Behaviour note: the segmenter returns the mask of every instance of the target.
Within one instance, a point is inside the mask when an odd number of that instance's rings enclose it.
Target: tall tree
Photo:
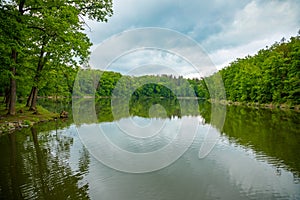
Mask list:
[[[107,21],[107,17],[112,16],[112,0],[38,0],[34,1],[26,0],[17,0],[5,1],[1,0],[0,8],[1,10],[1,24],[5,24],[1,28],[1,33],[4,33],[4,37],[6,42],[6,46],[11,49],[10,64],[10,91],[9,114],[15,115],[16,89],[16,76],[19,69],[23,63],[19,61],[19,56],[26,57],[30,57],[32,64],[37,67],[32,75],[34,79],[34,84],[32,88],[28,103],[31,107],[31,109],[35,109],[39,83],[41,80],[43,70],[47,64],[59,63],[69,67],[75,64],[81,63],[87,58],[89,54],[88,50],[91,45],[86,35],[82,32],[84,29],[84,17],[94,20],[101,21]]]
[[[20,35],[26,35],[24,32],[24,28],[23,24],[25,19],[23,15],[24,13],[24,1],[20,1],[17,3],[10,1],[3,1],[1,0],[0,7],[1,12],[0,16],[1,16],[0,20],[1,28],[0,33],[1,31],[1,41],[9,53],[10,62],[7,63],[8,65],[7,69],[10,71],[10,85],[8,102],[9,109],[8,114],[15,115],[16,91],[16,70],[19,64],[18,57],[19,53],[18,52],[22,50],[23,45],[23,41]]]

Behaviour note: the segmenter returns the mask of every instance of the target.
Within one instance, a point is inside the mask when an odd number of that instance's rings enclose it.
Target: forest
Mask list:
[[[279,42],[274,43],[271,47],[267,47],[259,51],[256,55],[238,59],[230,64],[229,66],[219,71],[223,79],[227,100],[241,102],[273,103],[278,104],[300,105],[300,31],[297,36],[292,37],[288,40],[283,39]]]
[[[152,98],[166,98],[189,97],[195,97],[203,99],[211,99],[210,91],[216,91],[214,98],[222,99],[221,88],[217,88],[224,86],[226,94],[226,100],[234,102],[247,102],[263,104],[287,104],[291,106],[300,104],[300,36],[298,35],[287,40],[283,38],[280,42],[276,42],[270,47],[260,50],[257,54],[243,58],[239,58],[226,67],[214,74],[210,76],[202,78],[186,79],[181,76],[177,77],[169,75],[148,75],[137,77],[123,75],[117,72],[93,70],[84,70],[79,73],[74,87],[78,96],[91,95],[98,97],[115,97]],[[223,85],[216,82],[221,74]],[[43,90],[45,95],[52,95],[47,92],[48,90]],[[210,84],[211,90],[209,91],[207,84]]]
[[[177,77],[170,75],[159,75],[131,76],[123,75],[117,72],[94,70],[88,69],[79,71],[74,86],[73,96],[84,96],[95,95],[96,97],[100,97],[139,98],[164,98],[187,97],[195,97],[209,99],[209,94],[204,79],[186,79],[181,76]]]
[[[92,44],[87,36],[82,31],[86,25],[82,17],[86,17],[101,22],[106,22],[113,12],[111,0],[93,1],[60,1],[61,3],[40,0],[35,2],[15,1],[1,1],[0,10],[0,88],[1,104],[5,104],[8,115],[16,115],[15,104],[19,101],[25,102],[29,110],[37,110],[37,98],[42,97],[60,98],[70,100],[72,96],[88,96],[93,95],[97,97],[148,98],[164,98],[195,97],[203,99],[218,98],[224,98],[224,94],[218,96],[219,87],[224,85],[226,93],[226,99],[235,102],[249,102],[300,105],[300,34],[287,40],[283,38],[280,42],[276,42],[271,46],[261,50],[255,55],[237,59],[215,74],[208,77],[202,77],[191,79],[187,79],[181,76],[177,77],[170,75],[147,75],[138,77],[123,75],[117,72],[96,70],[81,66],[88,66],[89,50]],[[224,83],[217,83],[215,78],[221,74]],[[216,94],[211,96],[208,84],[212,87]]]

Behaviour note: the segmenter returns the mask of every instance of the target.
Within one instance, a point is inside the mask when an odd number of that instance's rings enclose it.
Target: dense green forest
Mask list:
[[[181,76],[177,77],[170,75],[147,75],[138,77],[123,75],[117,72],[95,70],[82,67],[89,57],[89,49],[91,45],[89,39],[82,31],[86,23],[80,17],[85,16],[98,21],[107,21],[107,17],[112,15],[112,0],[91,1],[87,4],[82,1],[67,1],[61,0],[60,3],[51,1],[1,1],[0,8],[0,93],[8,110],[8,114],[12,115],[16,114],[15,105],[17,100],[25,100],[29,109],[36,110],[37,97],[57,97],[69,99],[73,96],[120,97],[137,99],[142,98],[167,98],[172,99],[182,97],[196,97],[206,99],[225,99],[221,87],[225,86],[226,100],[238,102],[251,102],[296,105],[300,105],[300,35],[292,37],[288,40],[283,39],[270,47],[260,50],[256,55],[238,59],[215,74],[203,78],[186,79]],[[217,77],[221,75],[223,83]]]
[[[242,102],[249,102],[268,103],[298,105],[300,104],[300,35],[291,38],[287,42],[284,38],[279,42],[277,42],[270,47],[260,50],[255,56],[248,56],[242,59],[238,59],[225,68],[218,72],[222,77],[225,87],[227,100]]]
[[[185,97],[191,97],[195,96],[201,98],[208,99],[210,98],[223,99],[222,91],[221,87],[225,86],[226,96],[226,100],[237,102],[251,102],[263,104],[268,103],[279,104],[300,105],[300,37],[299,35],[288,40],[283,39],[279,42],[277,42],[271,46],[261,50],[255,56],[248,56],[242,59],[238,59],[215,74],[201,79],[185,79],[182,77],[177,77],[165,75],[135,77],[123,76],[119,73],[113,72],[106,72],[86,70],[80,74],[77,83],[77,90],[79,96],[93,94],[97,96],[108,97],[114,96],[121,97],[136,97],[134,98],[149,97],[155,98],[162,97],[166,98]],[[224,84],[218,82],[220,74]],[[94,83],[95,80],[100,80],[98,83]],[[212,96],[211,92],[217,93]],[[209,91],[207,85],[211,88]]]
[[[162,97],[166,98],[185,97],[192,97],[209,98],[209,95],[204,79],[186,79],[181,76],[175,77],[171,75],[147,75],[138,77],[122,75],[116,72],[95,70],[83,70],[78,73],[76,81],[75,80],[73,95],[76,96],[86,96],[95,94],[95,96],[100,97],[112,97],[131,98],[132,96],[135,98],[158,98]]]

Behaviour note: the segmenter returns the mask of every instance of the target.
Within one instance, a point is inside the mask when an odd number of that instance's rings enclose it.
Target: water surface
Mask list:
[[[96,116],[97,120],[85,118],[74,123],[72,117],[65,121],[57,121],[39,124],[31,128],[0,137],[0,199],[104,199],[113,200],[120,199],[124,200],[145,199],[168,199],[173,200],[192,199],[300,199],[300,159],[299,155],[300,139],[299,113],[289,112],[253,109],[240,107],[226,107],[226,117],[224,123],[212,116],[212,112],[224,112],[224,107],[216,106],[203,102],[199,102],[199,110],[194,110],[188,99],[183,101],[158,99],[154,100],[131,101],[129,111],[123,110],[121,102],[117,117],[111,111],[111,99],[103,99],[96,102]],[[86,148],[83,144],[81,134],[78,133],[78,128],[83,127],[96,126],[102,129],[106,138],[119,147],[129,152],[142,153],[158,150],[164,147],[174,140],[182,122],[187,119],[193,122],[198,121],[196,135],[191,145],[183,155],[175,162],[161,170],[139,174],[127,173],[113,169],[103,164],[90,153],[94,149]],[[218,139],[213,149],[203,158],[199,158],[199,151],[202,145],[206,142],[208,133],[216,134]],[[144,138],[127,136],[123,129],[117,128],[120,123],[124,125],[134,123],[145,131],[136,134],[143,134]],[[162,124],[167,128],[152,135],[151,123]],[[80,109],[90,112],[92,101],[80,102]],[[182,143],[178,142],[178,146],[185,142],[183,138]]]

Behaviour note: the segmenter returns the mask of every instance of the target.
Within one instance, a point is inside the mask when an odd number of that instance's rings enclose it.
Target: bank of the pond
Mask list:
[[[284,104],[268,103],[262,104],[255,102],[236,102],[225,100],[218,100],[210,99],[209,102],[214,103],[219,103],[224,105],[228,105],[243,106],[250,107],[258,109],[260,108],[269,109],[278,109],[287,111],[288,110],[293,110],[297,112],[300,112],[300,105],[294,105]]]
[[[11,115],[7,115],[7,110],[3,104],[0,107],[0,134],[7,133],[14,131],[18,129],[29,127],[37,123],[50,121],[56,119],[61,116],[59,115],[61,114],[51,112],[41,106],[37,106],[37,111],[30,111],[29,108],[22,104],[18,104],[16,107],[16,115],[12,116]]]

